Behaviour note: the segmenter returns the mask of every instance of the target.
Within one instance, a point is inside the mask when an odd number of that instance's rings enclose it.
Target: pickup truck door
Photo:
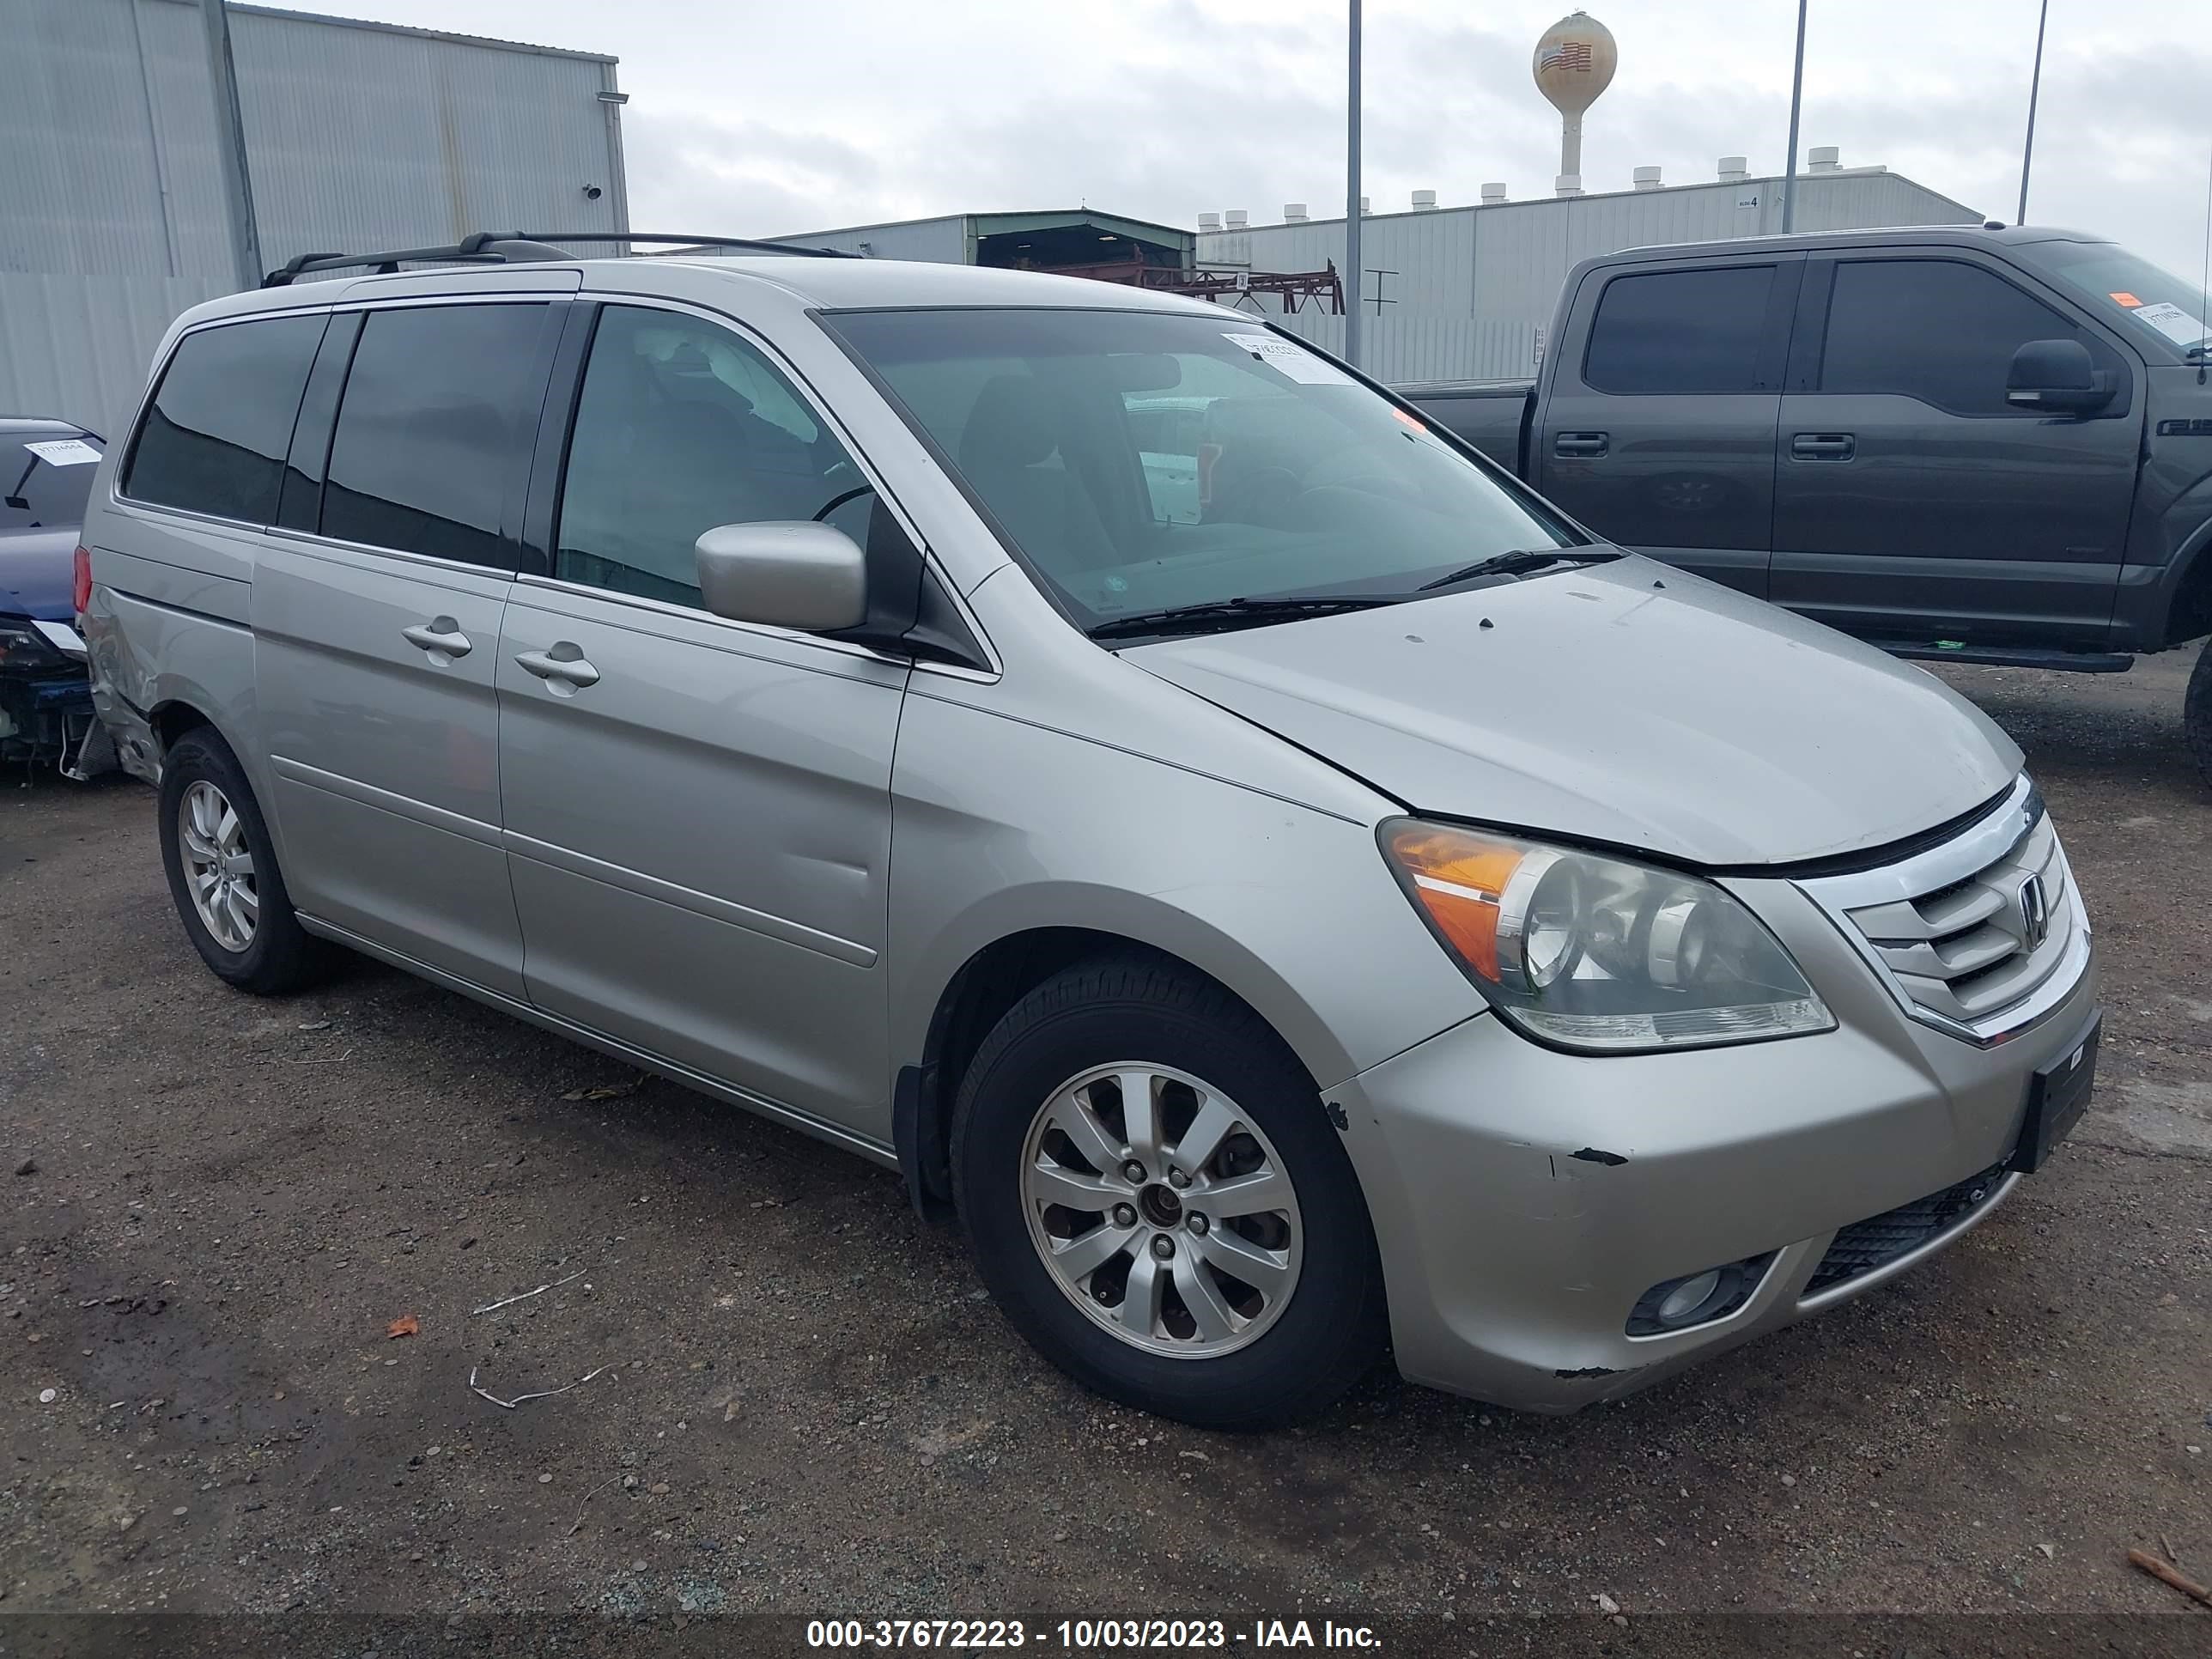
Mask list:
[[[1802,254],[1785,253],[1600,268],[1586,274],[1571,301],[1560,360],[1547,366],[1528,462],[1529,480],[1549,499],[1605,538],[1755,595],[1766,595],[1780,389]]]
[[[1924,645],[1936,640],[2094,651],[2106,644],[2129,522],[2142,424],[2140,378],[2124,349],[2010,268],[1967,251],[1901,250],[1809,262],[1782,407],[1770,599],[1885,645]],[[2014,351],[2031,340],[2078,339],[2115,381],[2112,401],[2088,418],[2049,415],[2008,403],[2006,380]]]

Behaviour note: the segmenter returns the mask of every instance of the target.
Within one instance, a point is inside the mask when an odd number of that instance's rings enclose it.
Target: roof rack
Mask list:
[[[453,245],[365,253],[313,252],[299,255],[264,276],[263,288],[284,287],[306,276],[357,266],[370,266],[381,274],[395,274],[403,264],[497,264],[567,259],[575,257],[554,243],[640,243],[738,249],[796,257],[861,258],[866,256],[842,250],[738,238],[622,232],[560,233],[477,232]]]

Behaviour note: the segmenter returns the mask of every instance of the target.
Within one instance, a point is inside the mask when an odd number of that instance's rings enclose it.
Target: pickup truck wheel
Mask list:
[[[1305,1419],[1325,1408],[1374,1363],[1384,1343],[1384,1303],[1371,1228],[1357,1180],[1310,1079],[1273,1031],[1219,986],[1165,964],[1127,958],[1078,964],[1036,988],[999,1022],[966,1071],[955,1110],[951,1156],[957,1205],[988,1287],[1009,1320],[1046,1357],[1097,1392],[1166,1417],[1217,1429],[1255,1429]]]
[[[301,988],[319,975],[327,950],[301,927],[291,906],[258,804],[236,757],[219,736],[204,726],[186,733],[165,757],[159,799],[162,856],[172,894],[186,934],[206,964],[226,982],[258,994],[276,994]]]
[[[2206,783],[2212,784],[2212,640],[2202,647],[2185,696],[2184,727],[2185,742]]]

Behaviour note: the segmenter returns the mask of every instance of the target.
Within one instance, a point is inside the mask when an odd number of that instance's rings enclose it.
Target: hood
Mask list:
[[[73,621],[74,550],[80,537],[77,526],[57,529],[0,530],[0,611],[40,620]]]
[[[1832,856],[1904,839],[1986,802],[2017,775],[2021,752],[1990,720],[1929,675],[1791,613],[1637,556],[1410,604],[1134,647],[1124,658],[1321,756],[1421,812],[1632,848],[1710,866],[1762,865]]]

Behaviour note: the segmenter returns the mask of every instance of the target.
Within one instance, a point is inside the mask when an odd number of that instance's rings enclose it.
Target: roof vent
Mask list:
[[[1717,167],[1719,182],[1738,182],[1748,178],[1747,158],[1742,155],[1725,155],[1719,158]]]
[[[1486,204],[1501,204],[1508,200],[1508,187],[1504,182],[1492,182],[1483,184],[1480,187],[1480,199]]]
[[[1839,148],[1836,146],[1813,147],[1808,153],[1808,171],[1814,173],[1832,173],[1840,171]]]
[[[1249,212],[1243,210],[1231,210],[1226,211],[1225,222],[1227,229],[1233,231],[1243,230],[1249,228]]]
[[[1555,176],[1555,196],[1561,198],[1577,198],[1583,194],[1581,175],[1565,173]]]
[[[1433,189],[1414,190],[1411,194],[1411,207],[1414,212],[1435,211],[1437,206],[1437,193]]]
[[[1371,213],[1371,199],[1364,194],[1359,199],[1360,214],[1364,216]]]
[[[1282,213],[1284,222],[1287,224],[1302,224],[1309,222],[1308,204],[1302,203],[1284,204]]]
[[[1200,212],[1198,216],[1198,228],[1200,233],[1218,232],[1222,227],[1222,215],[1218,211]]]
[[[1632,173],[1633,189],[1638,191],[1657,191],[1662,188],[1662,168],[1657,166],[1641,166],[1634,168]]]

